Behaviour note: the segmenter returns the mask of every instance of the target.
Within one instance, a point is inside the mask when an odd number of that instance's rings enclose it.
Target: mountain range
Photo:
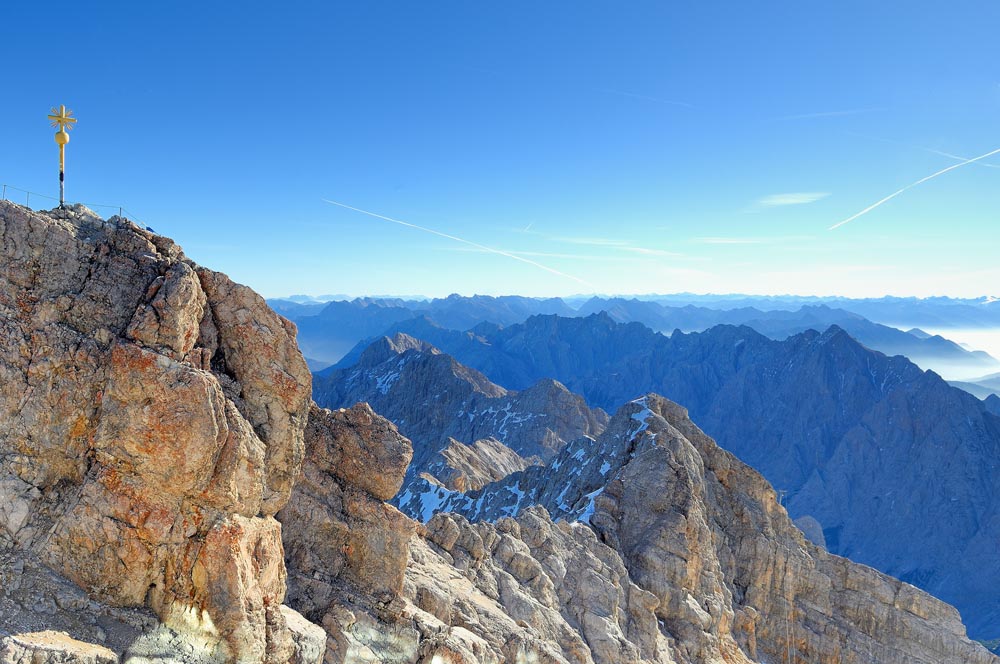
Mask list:
[[[1000,397],[1000,372],[977,378],[974,378],[963,381],[949,381],[952,385],[960,388],[984,400],[990,400],[990,397]]]
[[[866,346],[890,355],[904,355],[925,369],[931,369],[951,379],[962,380],[1000,370],[1000,361],[981,351],[971,351],[938,335],[930,335],[916,328],[906,331],[877,323],[850,311],[821,304],[800,306],[793,310],[746,307],[723,309],[692,305],[670,306],[653,300],[593,297],[572,308],[559,298],[539,299],[511,296],[497,297],[452,295],[447,298],[425,301],[365,298],[321,304],[271,300],[270,305],[296,322],[299,328],[299,342],[315,370],[339,361],[356,344],[387,332],[396,324],[412,318],[424,318],[443,328],[464,331],[483,323],[507,326],[522,322],[532,315],[553,314],[569,317],[605,312],[616,322],[639,322],[656,331],[701,331],[718,324],[746,325],[769,337],[780,340],[808,329],[823,331],[831,325],[839,325]]]
[[[889,357],[865,347],[836,325],[821,333],[811,330],[777,342],[747,327],[717,326],[704,332],[663,336],[638,323],[620,324],[603,313],[579,319],[540,315],[506,328],[484,324],[468,332],[447,331],[422,319],[396,325],[396,330],[420,338],[505,387],[522,390],[545,378],[555,379],[596,406],[612,412],[642,392],[657,392],[686,405],[705,431],[723,446],[760,471],[781,491],[790,515],[812,525],[811,535],[832,551],[890,573],[930,591],[959,607],[974,634],[993,637],[1000,629],[1000,572],[994,564],[1000,529],[1000,493],[994,474],[1000,453],[1000,423],[993,406],[951,386],[934,373],[923,371],[903,357]],[[352,374],[344,367],[319,375],[317,386]]]
[[[311,403],[312,377],[295,342],[296,328],[248,288],[190,260],[174,242],[117,216],[104,220],[80,205],[42,212],[0,200],[0,563],[0,663],[320,664],[324,662],[414,664],[666,664],[878,661],[882,664],[995,664],[998,659],[968,639],[957,610],[908,584],[824,551],[801,536],[765,478],[705,437],[680,406],[654,395],[626,403],[604,427],[591,408],[592,437],[554,426],[521,427],[523,434],[561,436],[547,456],[548,482],[565,482],[566,496],[588,489],[590,508],[554,520],[544,506],[521,507],[516,516],[471,522],[459,513],[438,513],[418,524],[388,503],[404,484],[413,444],[366,403],[331,411]],[[412,385],[438,377],[476,403],[474,415],[500,436],[505,426],[487,413],[497,405],[572,409],[568,422],[588,420],[580,399],[549,379],[535,400],[502,388],[414,340],[399,338],[369,357],[370,368],[353,379],[359,388],[379,390],[382,372],[397,366],[396,386],[405,383],[400,357],[417,366]],[[452,438],[439,456],[467,479],[467,491],[483,490],[514,475],[540,472],[493,437],[460,448]],[[576,471],[587,458],[607,457],[609,468],[597,490]]]
[[[850,298],[838,296],[751,295],[730,294],[722,295],[681,293],[670,295],[641,295],[638,299],[653,301],[668,306],[684,306],[690,304],[717,309],[729,309],[752,307],[764,310],[793,310],[806,305],[822,305],[846,309],[879,323],[905,328],[1000,328],[1000,297],[986,296],[976,298],[928,297],[921,298],[888,296],[875,298]]]
[[[447,457],[480,456],[486,451],[508,456],[508,463],[519,469],[535,461],[549,461],[571,440],[584,436],[596,436],[605,428],[609,416],[600,409],[590,409],[581,396],[573,394],[557,381],[542,379],[520,391],[509,391],[426,343],[400,333],[393,338],[383,337],[368,347],[354,366],[322,373],[314,379],[313,394],[317,405],[333,409],[349,407],[359,402],[367,402],[378,412],[393,421],[414,444],[414,455],[407,474],[407,482],[413,481],[435,464],[457,470]],[[479,444],[478,454],[462,450],[462,443]]]

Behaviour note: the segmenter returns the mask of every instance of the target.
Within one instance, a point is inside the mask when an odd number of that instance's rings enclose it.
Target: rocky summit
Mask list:
[[[134,661],[159,661],[165,652],[185,653],[189,661],[288,662],[302,649],[301,620],[283,604],[286,579],[280,525],[273,515],[286,504],[301,468],[312,378],[295,343],[295,327],[275,314],[251,290],[189,261],[176,244],[119,218],[103,220],[81,206],[41,213],[0,201],[0,498],[0,628],[28,633],[54,627],[73,630],[78,638],[107,641],[120,653],[127,650]],[[24,651],[38,641],[19,637],[3,646],[5,652]]]
[[[0,201],[0,663],[268,664],[763,663],[997,664],[997,658],[967,639],[956,610],[911,586],[823,551],[801,536],[765,480],[699,431],[680,406],[654,395],[625,405],[596,439],[578,437],[550,455],[547,467],[518,464],[498,440],[444,445],[440,456],[465,473],[468,495],[496,496],[476,511],[463,505],[416,522],[388,503],[403,485],[414,451],[411,441],[367,404],[329,410],[310,403],[310,375],[295,342],[295,326],[273,313],[254,292],[188,260],[174,243],[117,218],[102,220],[81,206],[41,213]]]

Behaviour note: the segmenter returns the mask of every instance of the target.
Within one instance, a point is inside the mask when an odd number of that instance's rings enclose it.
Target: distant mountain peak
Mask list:
[[[379,338],[363,351],[357,363],[315,376],[314,397],[319,404],[334,408],[346,407],[358,402],[367,402],[399,426],[401,431],[414,442],[414,458],[408,476],[411,481],[429,468],[453,439],[467,446],[453,449],[452,460],[459,456],[480,457],[481,463],[471,463],[460,475],[477,478],[488,468],[513,468],[513,463],[493,447],[472,444],[487,438],[496,439],[526,460],[534,456],[549,459],[568,441],[583,435],[595,435],[602,431],[609,417],[602,410],[589,408],[583,398],[571,392],[557,380],[543,379],[516,393],[494,383],[477,370],[466,366],[428,343],[400,333]]]
[[[400,355],[411,349],[430,354],[438,354],[442,352],[430,344],[403,333],[399,332],[391,336],[384,336],[374,341],[362,354],[358,363],[367,366],[375,366],[384,362],[389,358]]]
[[[1000,421],[986,411],[988,405],[946,384],[936,373],[923,371],[904,357],[872,351],[854,339],[844,325],[831,325],[821,332],[810,329],[779,342],[747,327],[721,326],[667,338],[638,323],[616,323],[598,313],[586,318],[535,317],[479,340],[443,335],[433,339],[438,347],[512,389],[523,389],[550,375],[597,405],[610,409],[624,404],[638,392],[656,391],[686,406],[705,431],[790,494],[785,504],[795,517],[810,515],[821,525],[830,551],[903,576],[961,606],[979,633],[991,633],[1000,620],[994,582],[1000,573],[984,567],[986,544],[999,530],[987,517],[1000,501],[990,466],[1000,450]],[[925,476],[934,469],[941,491],[924,492]],[[921,532],[922,547],[909,547],[904,533]],[[899,495],[913,496],[911,510],[900,509]],[[572,440],[566,449],[572,454],[581,449]],[[892,472],[906,467],[926,471]]]
[[[846,330],[836,324],[832,324],[817,338],[817,343],[822,344],[830,343],[836,340],[840,340],[845,337],[853,339]]]

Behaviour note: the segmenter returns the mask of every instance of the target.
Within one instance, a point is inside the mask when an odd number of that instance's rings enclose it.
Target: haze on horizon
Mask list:
[[[381,3],[242,3],[240,12],[195,3],[15,6],[6,9],[11,29],[0,46],[10,94],[0,110],[0,183],[55,195],[55,148],[44,115],[53,104],[65,103],[80,118],[67,151],[67,197],[72,201],[128,207],[142,222],[177,240],[194,260],[217,267],[268,296],[308,293],[524,294],[728,292],[859,297],[998,295],[1000,159],[992,157],[954,169],[912,188],[838,229],[827,229],[925,177],[1000,147],[1000,48],[992,32],[1000,20],[1000,6],[966,0],[943,6],[922,0],[899,8],[856,1],[821,7],[786,1],[760,6],[703,3],[695,5],[515,2],[498,5]],[[50,43],[56,14],[67,35],[87,35],[68,62]]]

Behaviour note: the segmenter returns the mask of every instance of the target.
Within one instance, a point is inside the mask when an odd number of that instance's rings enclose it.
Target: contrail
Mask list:
[[[328,199],[321,199],[325,202],[373,217],[442,237],[472,246],[485,251],[507,257],[536,267],[559,276],[570,279],[586,286],[593,287],[593,284],[572,275],[567,274],[521,256],[483,245],[435,230],[358,208]]]
[[[866,135],[851,131],[845,131],[843,134],[861,138],[919,150],[946,157],[958,161],[964,161],[968,158],[935,149],[911,144],[886,138]],[[994,164],[978,164],[989,168],[1000,168],[1000,165]]]
[[[827,230],[833,230],[850,222],[858,218],[871,211],[904,192],[916,186],[950,171],[965,165],[979,161],[1000,153],[1000,148],[974,158],[964,160],[958,163],[936,172],[900,189],[848,218],[832,226]]]
[[[949,158],[959,161],[963,161],[968,158],[942,151],[929,148],[921,148],[928,152]],[[1000,168],[1000,165],[986,163],[988,164],[979,164],[982,166],[990,168]]]

